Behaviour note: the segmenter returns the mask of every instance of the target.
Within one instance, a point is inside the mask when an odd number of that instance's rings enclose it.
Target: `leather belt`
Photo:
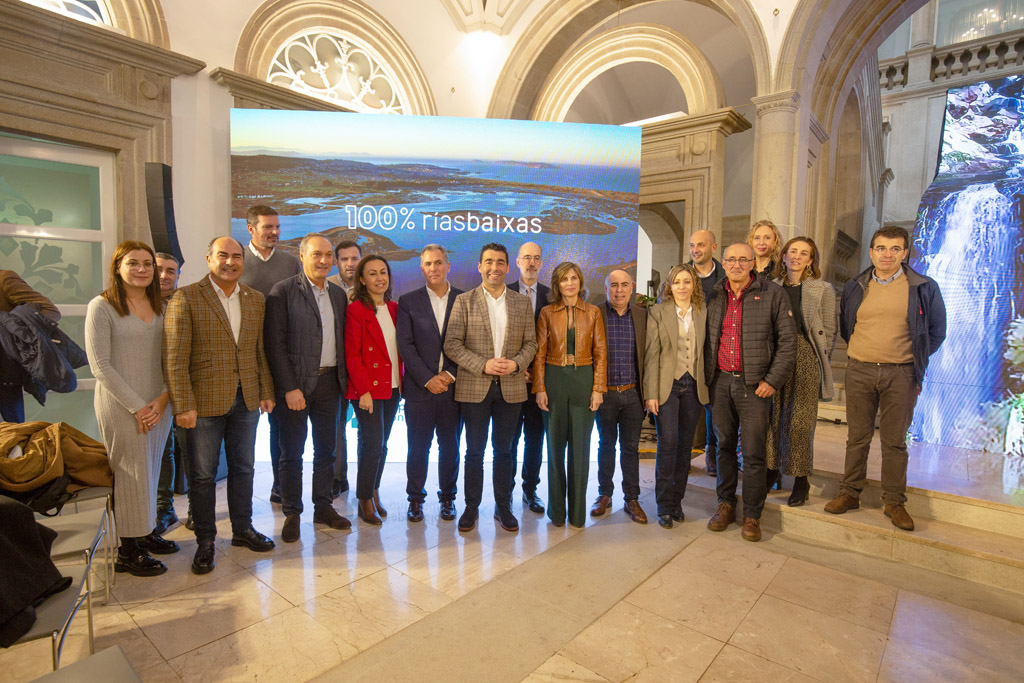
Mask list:
[[[636,383],[632,383],[628,384],[615,386],[609,386],[606,388],[610,391],[622,392],[636,388]]]
[[[338,366],[330,366],[326,367],[320,367],[318,375],[324,375],[329,373],[336,372]]]
[[[574,354],[567,354],[564,361],[563,366],[575,365],[575,358]]]

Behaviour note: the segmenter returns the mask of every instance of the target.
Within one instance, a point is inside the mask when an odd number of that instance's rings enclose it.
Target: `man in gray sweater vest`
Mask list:
[[[301,265],[297,257],[276,249],[280,236],[280,220],[276,210],[266,205],[255,205],[248,209],[246,216],[248,230],[251,236],[250,244],[244,251],[244,270],[239,282],[259,291],[266,297],[276,283],[302,272]],[[270,498],[271,503],[281,503],[278,473],[280,453],[278,416],[268,412],[267,416],[270,429],[270,453],[273,475],[273,482]]]

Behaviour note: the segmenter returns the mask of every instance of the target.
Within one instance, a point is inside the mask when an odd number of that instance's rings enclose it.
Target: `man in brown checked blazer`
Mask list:
[[[495,501],[495,517],[506,531],[518,531],[518,522],[511,510],[511,492],[514,464],[511,448],[522,405],[528,398],[524,369],[529,368],[537,351],[534,321],[529,297],[506,289],[504,282],[508,271],[508,251],[502,244],[483,245],[478,266],[483,285],[457,297],[450,316],[443,350],[458,366],[454,399],[461,404],[466,436],[465,473],[464,477],[466,508],[458,523],[460,532],[471,531],[476,525],[483,484],[483,457],[490,424],[493,456],[492,483]]]
[[[165,376],[177,425],[185,430],[187,449],[190,455],[189,496],[198,546],[191,571],[201,575],[214,569],[215,509],[215,480],[222,442],[228,465],[228,503],[233,535],[232,545],[248,547],[257,552],[273,550],[274,542],[251,527],[255,433],[260,411],[269,413],[274,407],[274,389],[263,346],[264,296],[257,291],[237,282],[244,266],[242,246],[230,236],[213,239],[206,257],[211,273],[198,282],[178,289],[169,303],[164,318]]]

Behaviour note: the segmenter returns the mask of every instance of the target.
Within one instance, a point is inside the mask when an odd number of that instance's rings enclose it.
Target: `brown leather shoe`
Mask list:
[[[744,517],[744,520],[741,534],[744,539],[753,542],[757,542],[761,540],[761,532],[759,519]]]
[[[735,511],[735,506],[721,501],[718,506],[716,514],[708,521],[707,529],[714,531],[725,531],[731,523],[735,522],[736,518]]]
[[[824,506],[825,511],[834,514],[842,514],[850,510],[859,509],[859,499],[842,492],[841,492]]]
[[[647,524],[648,520],[644,511],[637,500],[627,500],[625,503],[624,510],[630,517],[632,521],[641,524]]]
[[[382,525],[382,520],[378,515],[372,499],[368,500],[358,500],[358,509],[357,513],[359,518],[360,519],[369,524],[376,525]]]
[[[913,531],[915,527],[914,521],[906,510],[904,504],[899,503],[897,504],[886,504],[884,507],[884,514],[891,519],[893,525],[901,529],[909,531]]]
[[[388,513],[386,509],[382,505],[379,495],[379,489],[374,489],[372,496],[372,501],[377,514],[381,517],[387,517]]]
[[[591,517],[598,517],[603,515],[607,512],[613,502],[609,496],[599,495],[593,504],[590,513]]]

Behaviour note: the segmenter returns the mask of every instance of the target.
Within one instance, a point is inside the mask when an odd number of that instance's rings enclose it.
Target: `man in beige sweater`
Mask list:
[[[827,512],[840,514],[859,507],[859,496],[866,482],[868,454],[877,414],[879,418],[882,459],[881,479],[885,513],[899,529],[914,530],[914,521],[904,507],[908,458],[906,438],[929,358],[938,349],[945,337],[946,321],[945,308],[937,282],[909,268],[903,261],[909,250],[909,234],[899,226],[886,226],[875,232],[870,243],[870,257],[873,265],[847,284],[842,295],[840,311],[840,333],[848,343],[849,362],[846,377],[848,435],[844,478],[839,494],[824,507]]]

